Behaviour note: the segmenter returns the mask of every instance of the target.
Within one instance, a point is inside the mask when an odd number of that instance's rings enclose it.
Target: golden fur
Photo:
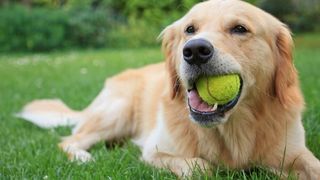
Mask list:
[[[69,156],[73,160],[88,161],[92,157],[86,150],[95,143],[102,140],[109,141],[125,137],[131,137],[136,144],[140,146],[142,153],[142,159],[148,163],[157,167],[166,167],[178,175],[189,175],[197,164],[203,170],[221,164],[233,168],[249,168],[254,165],[267,167],[276,173],[293,171],[300,179],[320,179],[320,161],[306,148],[301,116],[304,105],[303,97],[300,91],[297,73],[292,61],[292,53],[293,43],[290,32],[284,24],[265,12],[244,2],[235,0],[211,0],[196,5],[182,18],[166,28],[161,35],[163,42],[163,49],[166,59],[165,63],[155,64],[135,70],[128,70],[107,80],[104,89],[88,108],[80,112],[71,110],[66,107],[58,100],[37,100],[28,104],[22,112],[21,116],[39,125],[39,120],[43,118],[44,122],[51,117],[60,117],[57,123],[47,127],[64,124],[76,124],[73,134],[62,141],[59,145]],[[185,67],[182,56],[182,48],[187,41],[194,38],[202,38],[210,41],[219,52],[221,56],[229,58],[231,64],[237,67],[243,79],[243,87],[241,96],[238,103],[233,109],[226,113],[226,117],[220,124],[210,128],[205,128],[190,120],[189,110],[186,101],[186,91],[187,87]],[[244,24],[250,29],[250,33],[243,35],[236,35],[230,34],[229,29],[238,24]],[[199,31],[193,36],[186,36],[183,29],[191,23],[195,24]]]

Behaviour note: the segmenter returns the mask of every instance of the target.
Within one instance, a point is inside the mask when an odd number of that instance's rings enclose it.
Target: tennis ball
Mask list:
[[[235,74],[227,74],[229,75],[214,76],[208,77],[204,76],[199,78],[196,83],[196,87],[198,91],[199,95],[202,99],[204,101],[210,105],[219,104],[219,105],[223,105],[227,103],[236,97],[240,89],[240,79],[239,75]]]

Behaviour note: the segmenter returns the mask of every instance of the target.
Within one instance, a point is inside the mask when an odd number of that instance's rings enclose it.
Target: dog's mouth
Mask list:
[[[240,89],[237,95],[233,99],[228,102],[224,104],[218,104],[210,105],[203,100],[202,99],[199,95],[198,91],[195,85],[187,91],[188,103],[188,104],[192,118],[196,121],[204,125],[211,124],[219,124],[221,119],[225,116],[225,113],[229,111],[235,107],[238,102],[239,99],[241,94],[243,83],[241,77],[240,80]]]

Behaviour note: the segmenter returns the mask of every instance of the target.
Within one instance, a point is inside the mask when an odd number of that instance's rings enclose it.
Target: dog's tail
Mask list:
[[[61,126],[71,126],[76,125],[80,120],[81,122],[82,112],[73,110],[66,106],[61,100],[55,99],[48,99],[46,100],[35,100],[27,104],[20,113],[16,114],[16,116],[31,122],[42,128],[51,128]]]

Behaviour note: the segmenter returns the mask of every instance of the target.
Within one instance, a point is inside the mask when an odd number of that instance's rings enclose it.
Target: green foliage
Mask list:
[[[156,26],[153,26],[144,21],[133,20],[128,24],[119,24],[109,33],[107,46],[110,47],[136,47],[151,46],[155,46],[157,43],[157,39],[156,39],[159,34],[161,30],[162,29]]]
[[[198,2],[201,2],[201,0],[181,0],[177,1],[171,0],[161,0],[163,1],[152,0],[148,1],[134,0],[126,1],[128,0],[114,0],[110,2],[109,6],[113,9],[117,16],[125,17],[126,21],[120,25],[118,27],[117,31],[118,35],[115,33],[112,34],[111,38],[118,38],[122,39],[122,43],[126,44],[132,47],[138,47],[144,45],[154,45],[156,42],[156,38],[162,30],[168,25],[175,21],[186,13],[192,6]]]
[[[258,0],[244,0],[247,2],[251,4],[252,4],[256,5],[258,2]]]
[[[105,45],[107,40],[108,27],[110,26],[108,22],[109,21],[108,16],[103,9],[96,9],[86,8],[84,9],[74,9],[69,13],[68,24],[67,31],[68,29],[67,35],[68,43],[73,47],[77,46],[84,47],[100,47]]]
[[[0,45],[1,43],[0,50],[2,51],[15,50],[39,50],[39,51],[51,49],[63,46],[63,42],[65,37],[65,26],[67,25],[67,21],[66,15],[63,11],[59,10],[52,11],[52,10],[43,8],[39,9],[36,8],[32,10],[21,6],[9,6],[11,7],[2,8],[0,12]]]
[[[121,1],[116,1],[110,4],[116,3],[118,9],[130,19],[132,18],[137,19],[142,19],[150,23],[157,24],[165,23],[167,24],[178,18],[182,15],[194,5],[198,2],[201,2],[201,0],[181,0],[177,1],[171,0],[165,0],[161,1],[153,0],[148,1],[134,0],[129,1],[123,0],[119,0]]]
[[[281,20],[285,20],[285,16],[292,14],[292,13],[296,12],[296,8],[295,7],[292,0],[280,0],[282,1],[276,0],[262,0],[260,4],[259,5],[261,8],[277,17]]]
[[[313,31],[317,29],[320,29],[320,5],[319,3],[319,7],[311,7],[311,5],[307,5],[301,1],[302,2],[298,1],[299,2],[292,0],[261,0],[258,4],[261,8],[275,16],[285,23],[288,24],[291,29],[295,32],[300,32]]]
[[[285,21],[295,32],[299,32],[318,31],[320,30],[320,11],[313,10],[313,11],[302,11],[297,12],[297,15],[290,15],[286,17]]]
[[[75,47],[100,47],[106,44],[107,35],[109,24],[107,11],[103,9],[81,8],[67,10],[54,8],[54,9],[37,7],[29,8],[23,6],[15,5],[13,6],[8,6],[1,8],[0,15],[0,51],[46,51],[58,48]]]

